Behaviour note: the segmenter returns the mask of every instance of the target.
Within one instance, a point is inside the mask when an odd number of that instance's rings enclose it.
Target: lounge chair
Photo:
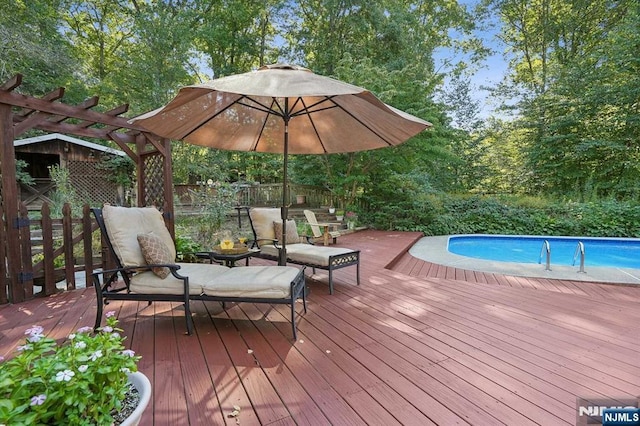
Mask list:
[[[102,209],[92,209],[103,236],[117,264],[116,269],[95,271],[92,275],[97,297],[96,330],[100,325],[104,305],[113,300],[154,301],[171,301],[184,303],[187,333],[192,335],[193,329],[190,307],[190,300],[221,301],[224,307],[226,302],[247,302],[254,303],[287,304],[291,305],[291,320],[294,340],[296,339],[295,302],[301,297],[306,313],[306,293],[304,271],[294,267],[282,266],[245,266],[232,268],[214,264],[190,263],[175,263],[176,253],[174,243],[166,227],[161,213],[156,208],[126,208],[105,205]]]
[[[310,266],[315,274],[315,268],[329,271],[329,292],[333,295],[333,270],[351,266],[356,266],[356,283],[360,285],[360,251],[347,248],[329,247],[313,245],[308,241],[303,243],[297,233],[296,225],[294,220],[288,219],[286,227],[286,243],[287,263]],[[279,257],[281,235],[282,231],[282,222],[280,209],[274,208],[250,208],[249,217],[254,236],[254,244],[261,249],[259,257],[277,261]]]
[[[312,232],[314,238],[318,238],[322,237],[325,246],[329,245],[329,238],[331,238],[334,244],[337,242],[337,238],[342,234],[337,230],[343,224],[339,223],[319,223],[317,220],[314,212],[310,210],[304,210],[304,214],[311,228]]]

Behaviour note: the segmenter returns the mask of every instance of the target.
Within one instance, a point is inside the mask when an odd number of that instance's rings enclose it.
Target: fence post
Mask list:
[[[44,202],[41,208],[41,219],[43,248],[43,260],[44,282],[43,291],[45,295],[51,295],[56,293],[57,289],[55,279],[54,253],[53,234],[53,228],[49,204]]]
[[[6,251],[7,235],[5,228],[4,213],[1,203],[0,206],[0,304],[4,304],[8,303],[7,289],[10,283],[7,274],[7,255]]]
[[[31,299],[33,296],[33,266],[31,241],[30,222],[27,209],[23,202],[19,202],[19,231],[21,259],[22,263],[22,268],[19,274],[20,278],[20,282],[23,288],[23,292],[25,299]]]
[[[71,207],[69,203],[65,203],[62,210],[63,216],[62,223],[63,221],[63,244],[65,268],[65,277],[67,285],[66,290],[72,290],[76,288],[75,283],[75,272],[73,254],[73,241],[72,218]]]
[[[92,276],[91,275],[93,271],[93,262],[92,239],[92,231],[93,233],[90,206],[86,203],[83,207],[83,224],[82,222],[83,230],[83,242],[84,254],[85,276],[86,287],[93,286]]]

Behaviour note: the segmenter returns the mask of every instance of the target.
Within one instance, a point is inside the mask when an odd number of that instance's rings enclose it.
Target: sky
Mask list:
[[[502,81],[507,74],[508,69],[506,59],[504,58],[505,46],[497,37],[500,29],[500,22],[497,16],[490,23],[488,28],[476,31],[475,35],[481,39],[484,45],[492,49],[495,53],[484,60],[479,69],[471,76],[470,81],[474,100],[479,101],[480,112],[479,114],[480,118],[486,118],[493,115],[501,116],[495,110],[497,106],[495,102],[490,99],[488,91],[481,88],[484,86],[495,86]],[[457,54],[450,49],[440,49],[435,52],[434,58],[436,62],[436,69],[446,61],[451,61],[455,63],[466,59],[464,56]],[[457,0],[471,10],[478,2],[478,0]],[[449,81],[445,77],[445,85]]]

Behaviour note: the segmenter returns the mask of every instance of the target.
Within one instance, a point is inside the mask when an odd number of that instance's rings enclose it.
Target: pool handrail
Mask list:
[[[550,261],[551,253],[550,244],[548,240],[544,240],[542,245],[538,263],[541,264],[542,257],[544,252],[546,251],[546,263],[545,270],[550,271],[551,271],[550,265]]]
[[[574,253],[572,265],[575,266],[576,259],[579,254],[580,256],[580,268],[578,272],[581,273],[586,273],[584,268],[585,258],[585,249],[584,245],[580,240],[577,244],[576,249]]]

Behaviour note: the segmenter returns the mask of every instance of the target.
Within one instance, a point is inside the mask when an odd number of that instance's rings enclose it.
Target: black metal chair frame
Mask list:
[[[193,331],[193,324],[190,307],[190,300],[213,301],[222,302],[224,308],[224,303],[253,303],[286,304],[290,305],[293,340],[297,339],[295,316],[295,301],[301,297],[305,314],[307,310],[306,300],[307,292],[303,267],[290,284],[290,298],[265,298],[216,296],[203,294],[195,295],[189,295],[189,278],[179,274],[180,265],[174,264],[164,264],[128,267],[124,267],[115,252],[114,248],[107,232],[101,208],[91,208],[111,255],[117,264],[117,268],[106,270],[93,271],[92,278],[97,298],[97,309],[94,329],[100,328],[104,305],[108,304],[110,300],[139,301],[147,301],[149,305],[154,301],[171,302],[182,302],[184,305],[187,334],[191,335]],[[159,266],[167,267],[175,278],[183,281],[184,289],[183,294],[132,293],[130,289],[130,279],[133,274]],[[122,276],[122,281],[118,280],[118,276]]]
[[[356,266],[356,283],[360,286],[360,250],[353,250],[343,254],[329,256],[328,265],[323,265],[300,261],[287,257],[287,263],[311,267],[314,274],[316,269],[328,270],[329,278],[329,293],[332,294],[334,289],[333,282],[333,271],[350,266]],[[282,249],[278,246],[278,240],[267,240],[263,239],[259,240],[250,214],[248,214],[249,220],[254,238],[251,244],[255,247],[260,248],[260,241],[267,241],[271,244],[275,245],[278,250]],[[279,260],[278,256],[274,256],[260,251],[255,257],[277,261]],[[310,237],[306,237],[307,241],[305,244],[315,245]]]

